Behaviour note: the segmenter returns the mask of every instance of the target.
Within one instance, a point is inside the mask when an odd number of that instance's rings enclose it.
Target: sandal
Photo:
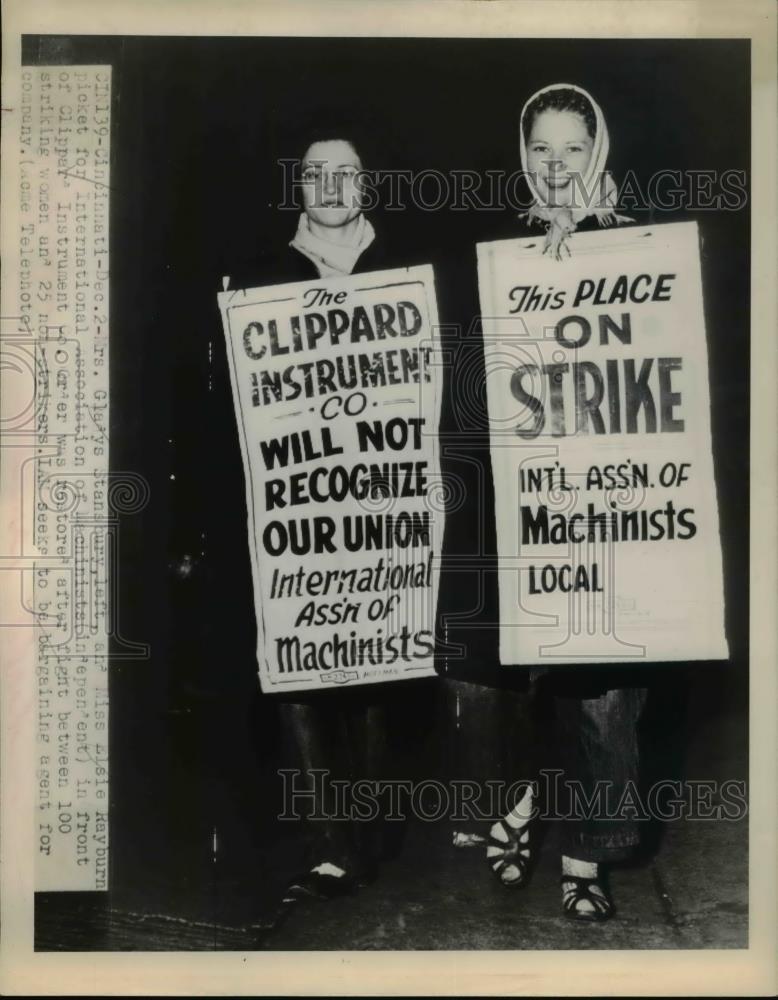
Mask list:
[[[509,888],[519,888],[526,884],[530,861],[530,841],[529,826],[527,822],[515,829],[501,818],[490,829],[486,854],[488,863],[496,876],[503,885]]]
[[[568,919],[591,922],[601,922],[609,919],[615,914],[615,907],[606,890],[601,876],[591,878],[565,874],[560,877],[563,888],[563,898],[562,902],[564,916]],[[592,910],[579,910],[579,905],[583,900],[591,904]],[[569,888],[564,888],[566,883],[570,884]],[[595,886],[598,892],[592,891]]]

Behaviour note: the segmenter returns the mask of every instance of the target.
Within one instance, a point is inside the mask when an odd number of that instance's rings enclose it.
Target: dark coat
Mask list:
[[[272,253],[266,251],[258,254],[257,258],[240,266],[230,276],[230,289],[249,288],[318,279],[319,274],[315,265],[310,259],[287,243]],[[365,273],[392,268],[401,264],[395,262],[395,256],[388,247],[382,233],[377,232],[374,240],[358,258],[353,273]],[[407,261],[401,266],[407,266]]]
[[[453,483],[453,499],[447,512],[438,612],[440,637],[448,636],[449,652],[442,649],[437,664],[439,674],[484,685],[525,689],[533,678],[549,673],[549,681],[563,693],[589,692],[593,694],[636,681],[636,668],[624,666],[535,668],[499,664],[499,604],[495,515],[476,257],[475,245],[435,262],[440,315],[444,330],[442,339],[452,360],[447,364],[440,432],[440,450],[443,475]],[[540,242],[546,237],[543,225],[529,225],[515,213],[492,224],[479,242],[538,236]],[[592,231],[600,228],[594,217],[583,220],[576,231]]]
[[[361,710],[367,705],[384,705],[401,704],[408,721],[408,698],[414,698],[422,712],[427,705],[427,715],[432,714],[428,704],[435,679],[407,679],[375,683],[344,690],[336,689],[289,692],[273,692],[272,697],[277,703],[291,703],[303,705],[330,705],[351,706],[351,710]],[[318,279],[318,270],[312,261],[289,244],[285,244],[273,253],[265,252],[258,254],[256,259],[235,268],[229,275],[229,290],[243,289]],[[376,228],[376,238],[359,257],[352,273],[361,274],[400,267],[407,267],[422,262],[410,259],[410,253],[402,254],[387,241],[383,232]]]

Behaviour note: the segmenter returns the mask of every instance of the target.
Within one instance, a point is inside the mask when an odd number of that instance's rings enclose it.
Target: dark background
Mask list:
[[[24,39],[24,64],[112,64],[113,74],[111,242],[111,470],[143,474],[150,486],[150,504],[122,521],[118,567],[118,628],[111,671],[111,897],[136,891],[173,911],[181,894],[199,895],[207,912],[237,883],[258,885],[283,832],[276,826],[278,737],[273,701],[258,692],[243,475],[216,298],[222,278],[290,240],[297,215],[276,211],[281,179],[276,157],[301,155],[295,125],[329,109],[349,109],[370,122],[372,167],[518,170],[517,117],[524,99],[546,84],[568,80],[588,89],[603,107],[611,138],[610,166],[618,182],[630,168],[644,185],[655,170],[750,170],[749,50],[747,41],[607,41],[420,39],[281,39],[37,37]],[[681,210],[638,217],[638,222],[697,220],[703,239],[703,276],[711,372],[712,422],[723,546],[730,661],[659,669],[650,714],[654,768],[672,758],[677,770],[690,729],[712,712],[739,712],[745,726],[748,690],[749,210],[733,212]],[[411,263],[435,263],[442,321],[468,325],[473,316],[474,242],[510,235],[512,212],[409,209],[371,216]],[[430,685],[421,683],[419,701],[408,704],[411,746],[431,756]],[[467,552],[474,534],[460,513],[446,532],[447,553]],[[462,426],[449,384],[442,424],[453,433]],[[149,643],[149,659],[125,658],[124,641]],[[487,650],[494,648],[496,629],[479,635]],[[492,517],[488,491],[478,509]],[[441,586],[441,612],[452,590]]]

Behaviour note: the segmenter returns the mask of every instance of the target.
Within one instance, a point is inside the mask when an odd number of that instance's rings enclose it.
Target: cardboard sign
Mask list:
[[[379,682],[433,674],[434,626],[444,514],[437,449],[440,401],[432,355],[436,348],[438,319],[432,267],[425,266],[220,293],[219,300],[227,342],[234,398],[245,469],[257,626],[260,681],[264,691],[294,691]]]
[[[577,234],[570,239],[571,256],[561,262],[542,255],[543,237],[479,244],[478,259],[499,554],[500,656],[504,665],[709,659],[726,658],[721,548],[711,443],[708,368],[696,224],[685,223]]]

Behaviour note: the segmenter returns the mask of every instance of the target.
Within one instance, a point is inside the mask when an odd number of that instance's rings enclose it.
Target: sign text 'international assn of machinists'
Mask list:
[[[444,522],[437,439],[440,404],[436,365],[437,314],[432,267],[426,266],[219,293],[245,472],[257,626],[260,682],[264,691],[315,690],[432,675],[439,558]]]
[[[559,262],[541,254],[543,237],[479,244],[478,258],[499,556],[500,656],[503,664],[536,664],[719,659],[728,657],[724,626],[722,559],[712,451],[708,365],[697,227],[693,222],[575,234],[570,240],[571,256]]]

